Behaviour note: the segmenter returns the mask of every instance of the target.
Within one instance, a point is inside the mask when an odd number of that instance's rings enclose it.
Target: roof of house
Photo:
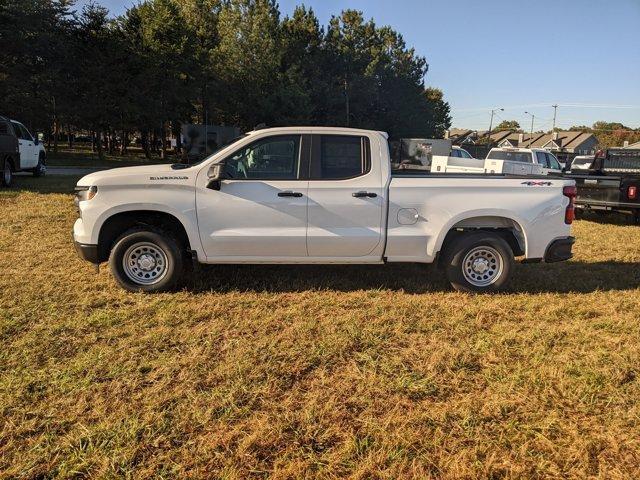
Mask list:
[[[623,148],[628,149],[636,149],[640,148],[640,141],[629,144],[625,147],[621,147]]]

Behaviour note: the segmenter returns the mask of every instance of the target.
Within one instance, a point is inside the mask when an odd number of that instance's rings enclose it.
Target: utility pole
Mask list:
[[[492,125],[493,119],[495,112],[500,111],[504,111],[504,108],[497,108],[491,110],[491,116],[489,129],[488,136],[488,144],[490,147],[492,129]]]
[[[533,136],[534,121],[535,115],[529,112],[525,111],[524,113],[530,115],[532,119],[531,121],[531,125],[530,136],[528,146],[530,147],[532,142]]]
[[[553,123],[552,134],[555,130],[556,120],[556,116],[558,105],[556,104],[552,105],[552,106],[554,109]]]

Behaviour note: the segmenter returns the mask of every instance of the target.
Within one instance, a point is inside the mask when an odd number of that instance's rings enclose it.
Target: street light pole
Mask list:
[[[491,115],[489,131],[488,136],[488,144],[490,144],[491,140],[492,124],[494,115],[496,111],[504,111],[504,108],[497,108],[491,110]]]
[[[525,111],[524,113],[530,115],[532,119],[531,122],[531,128],[529,141],[528,145],[530,148],[532,141],[533,135],[534,121],[535,115],[529,112]]]
[[[552,106],[554,109],[553,123],[552,134],[555,130],[556,120],[556,116],[558,105],[556,104],[552,105]]]

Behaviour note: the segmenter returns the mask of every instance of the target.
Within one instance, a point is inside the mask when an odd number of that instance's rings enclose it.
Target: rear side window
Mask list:
[[[318,135],[313,137],[313,148],[314,152],[310,179],[347,179],[362,175],[370,171],[371,166],[369,141],[368,137],[356,136],[326,135]]]
[[[20,125],[20,124],[13,122],[12,121],[13,128],[15,132],[17,138],[21,139],[25,139],[26,138]]]
[[[8,135],[9,133],[8,126],[6,122],[4,122],[0,121],[0,135]]]

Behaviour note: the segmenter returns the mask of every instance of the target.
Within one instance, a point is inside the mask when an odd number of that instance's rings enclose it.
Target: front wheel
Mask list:
[[[154,292],[170,290],[175,287],[183,272],[183,256],[178,243],[172,236],[162,231],[146,227],[132,228],[126,232],[116,241],[109,258],[109,263],[111,271],[117,281],[125,290],[132,291]]]
[[[444,260],[447,278],[454,289],[465,292],[487,292],[500,290],[505,286],[513,269],[514,260],[512,250],[506,241],[500,236],[486,232],[465,233],[456,239],[445,249]]]
[[[38,163],[37,165],[32,171],[34,177],[40,177],[45,175],[46,173],[46,163],[45,158],[43,154],[42,153],[39,157]]]

